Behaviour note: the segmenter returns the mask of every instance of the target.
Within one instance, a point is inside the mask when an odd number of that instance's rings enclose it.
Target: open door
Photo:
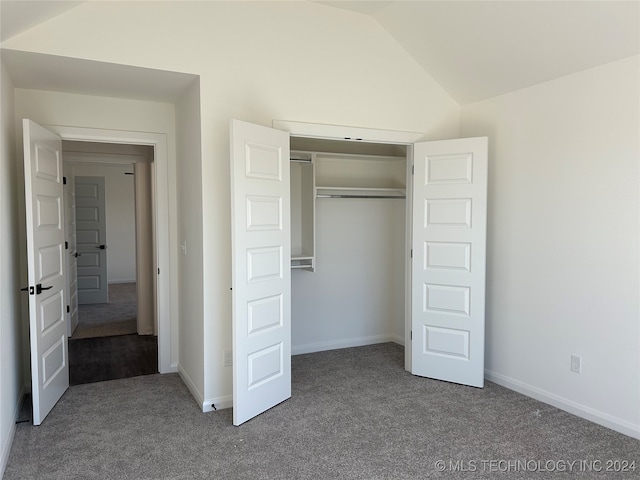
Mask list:
[[[67,335],[71,337],[78,325],[78,318],[79,314],[78,310],[77,281],[77,258],[78,256],[76,242],[75,198],[75,181],[73,175],[65,173],[66,181],[64,184],[65,204],[65,238],[67,250],[66,260],[67,272],[68,303],[69,307],[67,312],[68,324]]]
[[[33,414],[33,425],[40,425],[46,416],[69,386],[69,372],[66,315],[66,297],[64,219],[63,168],[61,138],[26,118],[23,123],[27,247],[29,294],[30,338]]]
[[[233,424],[239,425],[291,397],[291,317],[290,230],[289,135],[285,132],[232,119],[231,128],[232,275],[233,343]]]
[[[478,387],[484,387],[485,278],[488,147],[487,137],[416,143],[414,150],[412,305],[412,374]]]

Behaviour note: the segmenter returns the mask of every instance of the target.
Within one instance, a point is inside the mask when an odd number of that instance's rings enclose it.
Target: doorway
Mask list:
[[[154,166],[150,187],[152,194],[152,213],[148,232],[155,231],[155,255],[151,262],[154,275],[153,281],[155,286],[156,296],[153,308],[155,314],[158,342],[158,367],[159,373],[177,372],[177,365],[172,359],[172,350],[173,338],[176,334],[171,322],[172,314],[172,293],[169,272],[175,268],[172,264],[169,250],[170,234],[170,212],[169,173],[167,139],[164,134],[118,130],[101,129],[72,126],[48,125],[47,129],[62,138],[63,141],[87,142],[109,144],[113,147],[123,145],[143,145],[152,149]],[[121,156],[127,153],[121,152]]]
[[[69,320],[69,364],[71,385],[158,373],[158,347],[153,264],[155,242],[152,225],[153,199],[151,185],[154,155],[153,148],[148,146],[68,141],[63,141],[64,172],[67,180],[65,197],[67,216],[69,287],[71,302]]]

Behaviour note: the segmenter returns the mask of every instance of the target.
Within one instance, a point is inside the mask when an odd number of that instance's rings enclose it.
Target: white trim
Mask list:
[[[233,408],[233,399],[232,395],[229,395],[221,397],[217,397],[205,400],[202,405],[202,411],[205,413],[224,409]],[[214,410],[213,405],[215,405],[215,409]]]
[[[346,348],[363,346],[389,342],[394,342],[399,343],[396,335],[378,335],[374,336],[362,337],[340,340],[314,343],[295,346],[292,346],[292,355],[296,355],[316,352],[330,350]]]
[[[130,165],[136,163],[148,162],[148,160],[142,155],[110,153],[93,153],[87,152],[63,151],[65,163],[97,163],[109,165]]]
[[[413,176],[414,154],[414,145],[408,145],[406,154],[405,210],[405,295],[404,340],[403,344],[405,347],[404,366],[406,371],[412,372],[412,296],[413,260],[412,256],[413,236]]]
[[[485,377],[486,379],[504,387],[548,404],[575,415],[629,436],[640,440],[640,425],[633,424],[622,419],[594,409],[544,390],[514,379],[492,371],[485,369]]]
[[[3,448],[0,454],[0,478],[4,478],[3,477],[8,461],[15,434],[17,417],[12,423],[9,429],[8,435],[2,442]]]
[[[177,372],[182,380],[189,390],[194,398],[197,404],[202,408],[203,404],[204,404],[203,395],[198,389],[195,384],[186,371],[179,363],[177,367]]]
[[[377,143],[410,145],[420,140],[424,137],[424,133],[374,129],[358,127],[344,126],[310,123],[280,120],[273,120],[272,125],[275,129],[286,131],[292,136],[348,141]]]
[[[156,203],[155,207],[156,229],[157,267],[161,273],[158,277],[157,288],[158,336],[158,364],[160,373],[168,373],[176,371],[171,362],[171,277],[177,278],[176,274],[172,275],[171,268],[170,243],[169,194],[169,167],[167,141],[166,135],[157,133],[113,130],[68,126],[46,125],[45,127],[62,137],[63,140],[86,141],[105,143],[149,145],[154,147]]]
[[[232,408],[233,404],[232,395],[207,399],[203,399],[203,394],[198,389],[193,381],[188,374],[182,367],[182,366],[178,364],[177,371],[183,382],[187,387],[194,398],[197,404],[201,408],[201,412],[205,413],[223,409]],[[216,408],[212,408],[214,404]]]
[[[394,335],[390,335],[390,341],[404,347],[405,345],[405,339],[404,337],[399,335],[393,334]]]
[[[109,279],[108,283],[109,285],[114,284],[121,284],[132,283],[136,283],[136,279],[135,277],[131,279]]]
[[[0,479],[3,478],[8,461],[16,430],[16,422],[18,421],[21,408],[26,394],[24,386],[18,400],[10,427],[6,438],[2,438],[0,443],[3,447],[0,453]]]

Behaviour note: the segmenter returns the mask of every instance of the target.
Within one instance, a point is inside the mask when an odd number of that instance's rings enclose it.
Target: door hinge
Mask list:
[[[65,250],[68,250],[69,248],[69,246],[68,241],[65,241]]]
[[[158,275],[160,274],[160,268],[157,269]]]
[[[412,170],[411,174],[414,175],[415,169],[415,165],[412,165]]]
[[[413,258],[413,249],[411,249],[410,252],[410,258]]]
[[[70,313],[70,306],[68,305],[67,304],[66,309],[67,313]]]
[[[410,331],[410,338],[412,341],[412,331]]]
[[[66,176],[63,176],[63,185],[66,185],[67,184],[67,180]]]

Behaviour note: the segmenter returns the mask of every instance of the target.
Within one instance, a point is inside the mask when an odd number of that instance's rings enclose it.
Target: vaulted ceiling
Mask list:
[[[640,1],[628,1],[415,1],[393,0],[389,1],[323,1],[315,2],[331,7],[347,10],[354,14],[368,15],[376,21],[461,105],[503,94],[640,53]],[[0,5],[0,31],[2,41],[83,3],[78,1],[25,1],[1,0]]]

